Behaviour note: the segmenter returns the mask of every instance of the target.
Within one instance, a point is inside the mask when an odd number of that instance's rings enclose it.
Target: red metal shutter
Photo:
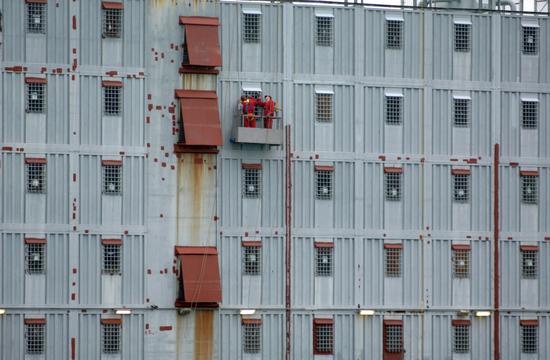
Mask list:
[[[184,145],[215,146],[219,146],[223,145],[221,127],[218,106],[218,101],[216,92],[212,91],[186,90],[176,90],[176,97],[180,99],[181,115],[183,123],[184,137]]]
[[[198,66],[204,66],[211,67],[222,66],[222,61],[218,33],[219,20],[215,17],[188,17],[182,16],[179,23],[185,26],[186,42],[189,61],[189,65]]]

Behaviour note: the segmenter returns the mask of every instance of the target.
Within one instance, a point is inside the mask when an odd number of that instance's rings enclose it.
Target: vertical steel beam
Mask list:
[[[499,226],[500,228],[499,219],[499,158],[500,148],[498,142],[494,146],[494,152],[493,156],[494,166],[493,170],[494,174],[494,202],[493,206],[494,218],[494,291],[494,313],[493,317],[494,325],[494,360],[500,360],[500,332],[499,297],[500,290],[499,288],[500,284],[499,271]]]

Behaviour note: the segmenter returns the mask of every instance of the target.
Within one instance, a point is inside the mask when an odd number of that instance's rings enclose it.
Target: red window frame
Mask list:
[[[313,355],[332,355],[334,352],[334,320],[330,318],[315,318],[313,321]],[[330,325],[332,336],[330,350],[326,351],[320,350],[318,348],[318,343],[317,330],[322,326]]]
[[[403,330],[403,320],[383,320],[383,360],[402,360],[404,352],[403,339],[404,335]],[[391,352],[387,351],[388,347],[387,328],[390,326],[397,326],[401,328],[400,347],[400,352]]]

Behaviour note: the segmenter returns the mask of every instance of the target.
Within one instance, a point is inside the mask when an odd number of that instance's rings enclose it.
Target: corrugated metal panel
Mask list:
[[[123,65],[127,67],[144,67],[145,47],[145,29],[146,25],[145,18],[145,9],[147,5],[147,1],[135,0],[124,0],[124,26],[122,44],[123,42]],[[133,105],[143,103],[143,101],[136,101]],[[89,16],[89,13],[85,13],[84,17]],[[142,115],[143,111],[138,114]],[[135,119],[139,120],[140,116]]]
[[[97,145],[102,143],[101,113],[103,113],[101,105],[102,97],[101,77],[85,76],[79,76],[81,98],[87,101],[81,101],[79,109],[80,115],[80,141],[82,145]],[[91,3],[83,4],[82,7],[86,6]]]
[[[143,100],[145,96],[144,84],[144,80],[140,79],[124,79],[124,84],[123,97],[124,103],[122,123],[122,145],[127,146],[144,146],[144,122],[143,117],[145,104]],[[136,61],[140,59],[137,57],[131,59]]]
[[[3,3],[3,12],[4,42],[2,52],[4,62],[5,61],[23,61],[25,52],[25,9],[26,5],[25,2],[19,1],[10,1]]]
[[[144,358],[145,343],[144,342],[144,314],[134,314],[132,315],[123,317],[122,332],[122,347],[121,360],[140,360]]]
[[[68,314],[49,314],[45,316],[47,321],[46,330],[46,347],[45,358],[48,360],[52,360],[69,359],[69,344]]]
[[[68,292],[69,288],[69,240],[67,234],[47,234],[47,249],[46,253],[47,257],[46,262],[46,304],[67,304],[69,300]]]
[[[69,156],[65,154],[49,154],[47,157],[47,176],[46,217],[45,215],[47,224],[68,224],[69,220],[69,162]]]
[[[24,140],[25,123],[24,100],[24,77],[22,74],[12,73],[2,73],[2,119],[3,119],[1,127],[2,141],[5,142],[23,142]],[[6,17],[7,13],[4,13],[5,21],[8,21]]]
[[[23,360],[25,357],[24,337],[23,314],[7,314],[0,317],[0,334],[2,335],[0,341],[1,346],[0,349],[0,357],[2,360],[6,359],[13,360]]]
[[[547,240],[546,242],[540,244],[539,259],[544,259],[541,261],[539,261],[539,307],[549,307],[550,303],[550,261],[546,261],[550,258],[550,244]]]
[[[46,133],[46,143],[51,144],[69,144],[69,113],[67,110],[69,106],[69,76],[48,76],[47,95],[48,95],[47,104]]]
[[[500,260],[501,283],[501,307],[518,307],[520,304],[521,295],[520,286],[520,265],[521,263],[518,243],[514,241],[501,241],[500,246],[500,255],[501,261]]]
[[[144,244],[144,237],[136,235],[127,235],[122,237],[123,241],[123,247],[122,252],[123,256],[122,273],[122,303],[127,304],[144,304],[144,275],[145,271]]]
[[[2,241],[0,243],[0,267],[1,271],[0,280],[0,303],[5,304],[22,304],[24,300],[24,244],[22,234],[4,233],[0,235]]]
[[[1,153],[0,157],[3,170],[0,174],[0,183],[2,194],[2,223],[24,223],[24,218],[25,205],[24,198],[24,179],[25,179],[23,163],[24,159],[22,154]]]
[[[101,244],[101,236],[97,235],[81,235],[79,238],[79,263],[80,265],[78,270],[79,278],[79,295],[78,299],[81,304],[99,304],[101,301]]]
[[[85,360],[95,360],[101,358],[101,347],[100,314],[79,314],[78,319],[79,319],[78,332],[78,343],[77,347],[78,351],[78,359]]]
[[[501,66],[501,81],[516,82],[521,80],[521,71],[520,67],[521,59],[521,17],[501,16],[501,38],[507,41],[502,41],[501,54],[502,63]]]
[[[519,168],[515,167],[500,167],[500,197],[501,201],[500,216],[500,223],[503,231],[519,231],[521,219],[520,212],[520,183]]]

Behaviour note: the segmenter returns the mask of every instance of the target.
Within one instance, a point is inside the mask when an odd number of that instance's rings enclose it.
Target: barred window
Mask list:
[[[102,261],[102,272],[108,274],[121,274],[121,245],[109,244],[103,244]]]
[[[470,183],[470,175],[464,174],[453,174],[453,191],[454,195],[453,197],[455,202],[460,202],[464,203],[469,201],[470,186],[469,181]]]
[[[522,127],[525,129],[536,129],[538,125],[538,101],[522,101]]]
[[[454,342],[453,347],[454,353],[468,353],[470,349],[470,325],[453,325],[454,335]]]
[[[47,16],[47,4],[41,3],[27,3],[27,33],[46,34]]]
[[[385,352],[390,353],[399,353],[403,352],[402,339],[402,325],[385,324],[384,327],[385,335],[384,333],[385,345]]]
[[[329,16],[316,16],[316,24],[317,28],[316,35],[316,44],[319,46],[329,47],[333,46],[333,17]]]
[[[31,274],[45,274],[45,265],[46,259],[45,248],[46,244],[37,244],[34,243],[30,244],[25,244],[25,255],[26,273]]]
[[[242,27],[243,35],[243,41],[246,43],[259,43],[261,40],[261,13],[243,13],[243,29]]]
[[[261,275],[261,246],[242,246],[243,272],[244,275]]]
[[[44,354],[45,350],[45,324],[40,324],[30,323],[25,325],[26,354],[33,355]]]
[[[454,108],[454,123],[455,127],[468,127],[470,122],[471,106],[470,108],[471,101],[470,99],[458,98],[453,98]]]
[[[116,354],[120,352],[121,332],[121,324],[102,324],[102,352],[106,354]]]
[[[316,93],[316,120],[319,122],[329,123],[332,122],[333,116],[333,94],[325,93]]]
[[[103,9],[103,38],[121,38],[122,34],[123,22],[123,9]]]
[[[27,83],[26,86],[27,91],[26,98],[26,113],[45,113],[46,109],[46,84],[42,83]]]
[[[401,201],[401,173],[385,173],[385,197],[387,201]]]
[[[470,52],[470,42],[471,24],[465,24],[455,23],[454,25],[455,39],[454,43],[456,52]]]
[[[452,253],[453,263],[453,274],[454,278],[469,278],[470,274],[470,251],[467,249],[453,249]]]
[[[249,354],[257,354],[261,352],[261,323],[243,323],[242,326],[243,335],[242,339],[243,343],[243,352]]]
[[[386,124],[391,125],[400,125],[402,121],[402,112],[401,108],[402,102],[402,96],[385,96],[385,112]]]
[[[521,175],[522,189],[522,202],[528,204],[536,204],[538,201],[538,176]]]
[[[402,46],[402,34],[403,20],[386,20],[386,48],[391,49],[400,49]]]
[[[316,247],[315,250],[316,259],[315,262],[316,263],[315,274],[317,276],[332,276],[333,272],[333,247]]]
[[[258,168],[243,168],[242,171],[243,196],[243,198],[260,198],[262,193],[261,184],[262,183],[261,178],[262,174],[262,170]]]
[[[536,279],[538,274],[538,251],[534,250],[521,250],[522,256],[522,279]]]
[[[333,170],[315,170],[316,188],[316,199],[321,200],[332,200],[333,184]]]
[[[388,247],[384,249],[385,251],[385,273],[386,277],[401,277],[401,248],[395,247]]]
[[[122,87],[118,86],[103,86],[103,99],[104,115],[109,116],[117,116],[121,115],[122,91]]]
[[[122,165],[103,165],[103,194],[110,195],[121,195],[121,191]]]
[[[46,163],[25,163],[26,169],[26,175],[27,181],[26,181],[28,193],[46,193],[47,184],[46,177]]]
[[[538,353],[538,325],[521,325],[521,339],[522,353]]]
[[[333,353],[333,343],[334,339],[333,328],[333,323],[316,323],[314,319],[314,354],[318,354],[320,355]]]
[[[534,26],[522,26],[523,36],[523,54],[528,55],[537,55],[539,46],[539,28]]]

